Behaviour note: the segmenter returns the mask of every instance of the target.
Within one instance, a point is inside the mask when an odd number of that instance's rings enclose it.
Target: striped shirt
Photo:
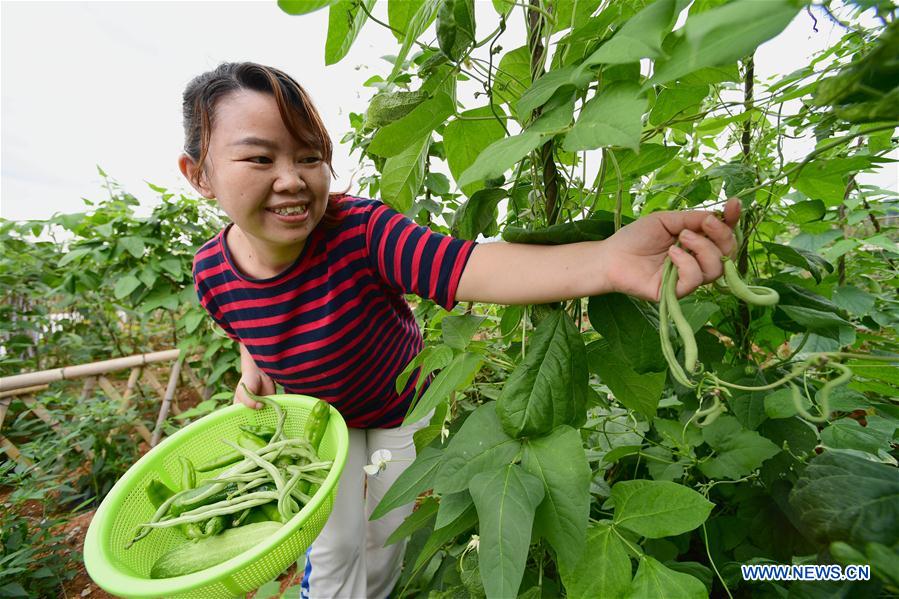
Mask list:
[[[413,294],[432,300],[449,311],[456,305],[455,294],[463,270],[476,243],[441,235],[417,224],[378,201],[347,196],[337,198],[343,218],[335,228],[316,226],[295,262],[278,276],[254,280],[237,271],[226,243],[227,227],[196,251],[193,268],[194,282],[201,304],[226,334],[246,347],[259,367],[288,392],[316,396],[334,405],[352,428],[392,428],[400,425],[413,397],[417,376],[412,376],[401,393],[396,393],[395,378],[423,347],[421,332],[403,294]]]

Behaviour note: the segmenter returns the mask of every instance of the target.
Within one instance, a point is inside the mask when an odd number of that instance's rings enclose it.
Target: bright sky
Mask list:
[[[349,112],[363,112],[375,90],[362,85],[370,76],[387,74],[391,65],[379,57],[396,52],[400,46],[386,29],[369,21],[345,58],[336,65],[324,67],[324,47],[327,30],[327,9],[296,18],[283,13],[273,0],[234,2],[40,2],[3,0],[0,4],[2,118],[0,122],[2,141],[0,216],[12,220],[45,219],[57,212],[78,212],[86,209],[80,198],[101,199],[105,194],[96,164],[140,200],[146,213],[159,198],[146,183],[192,193],[175,165],[183,140],[180,103],[184,86],[193,77],[226,61],[250,60],[281,68],[296,78],[313,97],[335,144],[334,166],[340,178],[332,183],[332,190],[345,188],[359,163],[339,141],[349,129]],[[838,39],[842,32],[819,13],[817,34],[807,13],[801,13],[784,33],[757,50],[757,77],[785,74],[808,63],[807,56]],[[489,0],[477,0],[478,35],[482,37],[496,26],[496,14]],[[524,43],[522,15],[517,11],[502,44],[507,50]],[[891,164],[874,180],[881,186],[896,189],[899,169]],[[387,2],[378,2],[373,13],[386,23]],[[787,159],[803,156],[808,149],[796,146]],[[478,105],[464,96],[460,98],[467,107]]]

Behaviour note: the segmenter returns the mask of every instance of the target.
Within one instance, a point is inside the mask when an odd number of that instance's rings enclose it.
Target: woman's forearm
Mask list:
[[[543,303],[597,295],[613,291],[608,275],[608,257],[604,249],[604,240],[549,246],[499,242],[479,244],[474,250],[461,277],[455,297],[456,301],[471,301],[509,305]]]

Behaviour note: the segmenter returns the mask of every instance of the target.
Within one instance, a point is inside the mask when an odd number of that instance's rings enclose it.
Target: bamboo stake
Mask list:
[[[12,459],[27,467],[31,467],[35,465],[31,460],[23,456],[15,445],[4,436],[0,435],[0,446],[10,457]]]
[[[160,401],[164,399],[165,394],[165,390],[161,383],[152,370],[148,368],[143,373],[143,378],[147,380],[159,396]]]
[[[101,374],[153,363],[177,359],[180,353],[178,349],[168,350],[91,363],[11,376],[0,379],[0,392],[28,386],[39,385],[61,380],[67,380]]]
[[[80,401],[86,401],[90,396],[96,386],[96,376],[91,376],[85,379],[80,397]]]
[[[169,407],[175,392],[180,375],[181,367],[186,356],[181,353],[172,368],[167,387],[166,392],[152,436],[150,443],[150,447],[155,447],[161,437],[163,425],[168,415]]]
[[[26,395],[31,394],[48,389],[49,385],[37,385],[35,386],[27,387],[0,392],[0,398],[4,398],[11,397],[19,395]]]

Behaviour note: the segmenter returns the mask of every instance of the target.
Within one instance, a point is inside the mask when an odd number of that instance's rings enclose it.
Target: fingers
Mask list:
[[[704,276],[700,266],[696,259],[687,251],[675,245],[669,247],[668,254],[678,270],[678,280],[676,288],[676,294],[678,298],[688,295],[700,285],[703,284]]]
[[[248,396],[243,388],[242,384],[239,383],[235,393],[234,404],[242,404],[253,409],[259,409],[263,407],[263,404],[255,401]],[[245,383],[242,379],[240,383]]]
[[[712,282],[723,274],[722,251],[711,238],[700,235],[689,230],[683,230],[679,237],[682,247],[691,252],[701,273],[701,280],[699,284]]]

